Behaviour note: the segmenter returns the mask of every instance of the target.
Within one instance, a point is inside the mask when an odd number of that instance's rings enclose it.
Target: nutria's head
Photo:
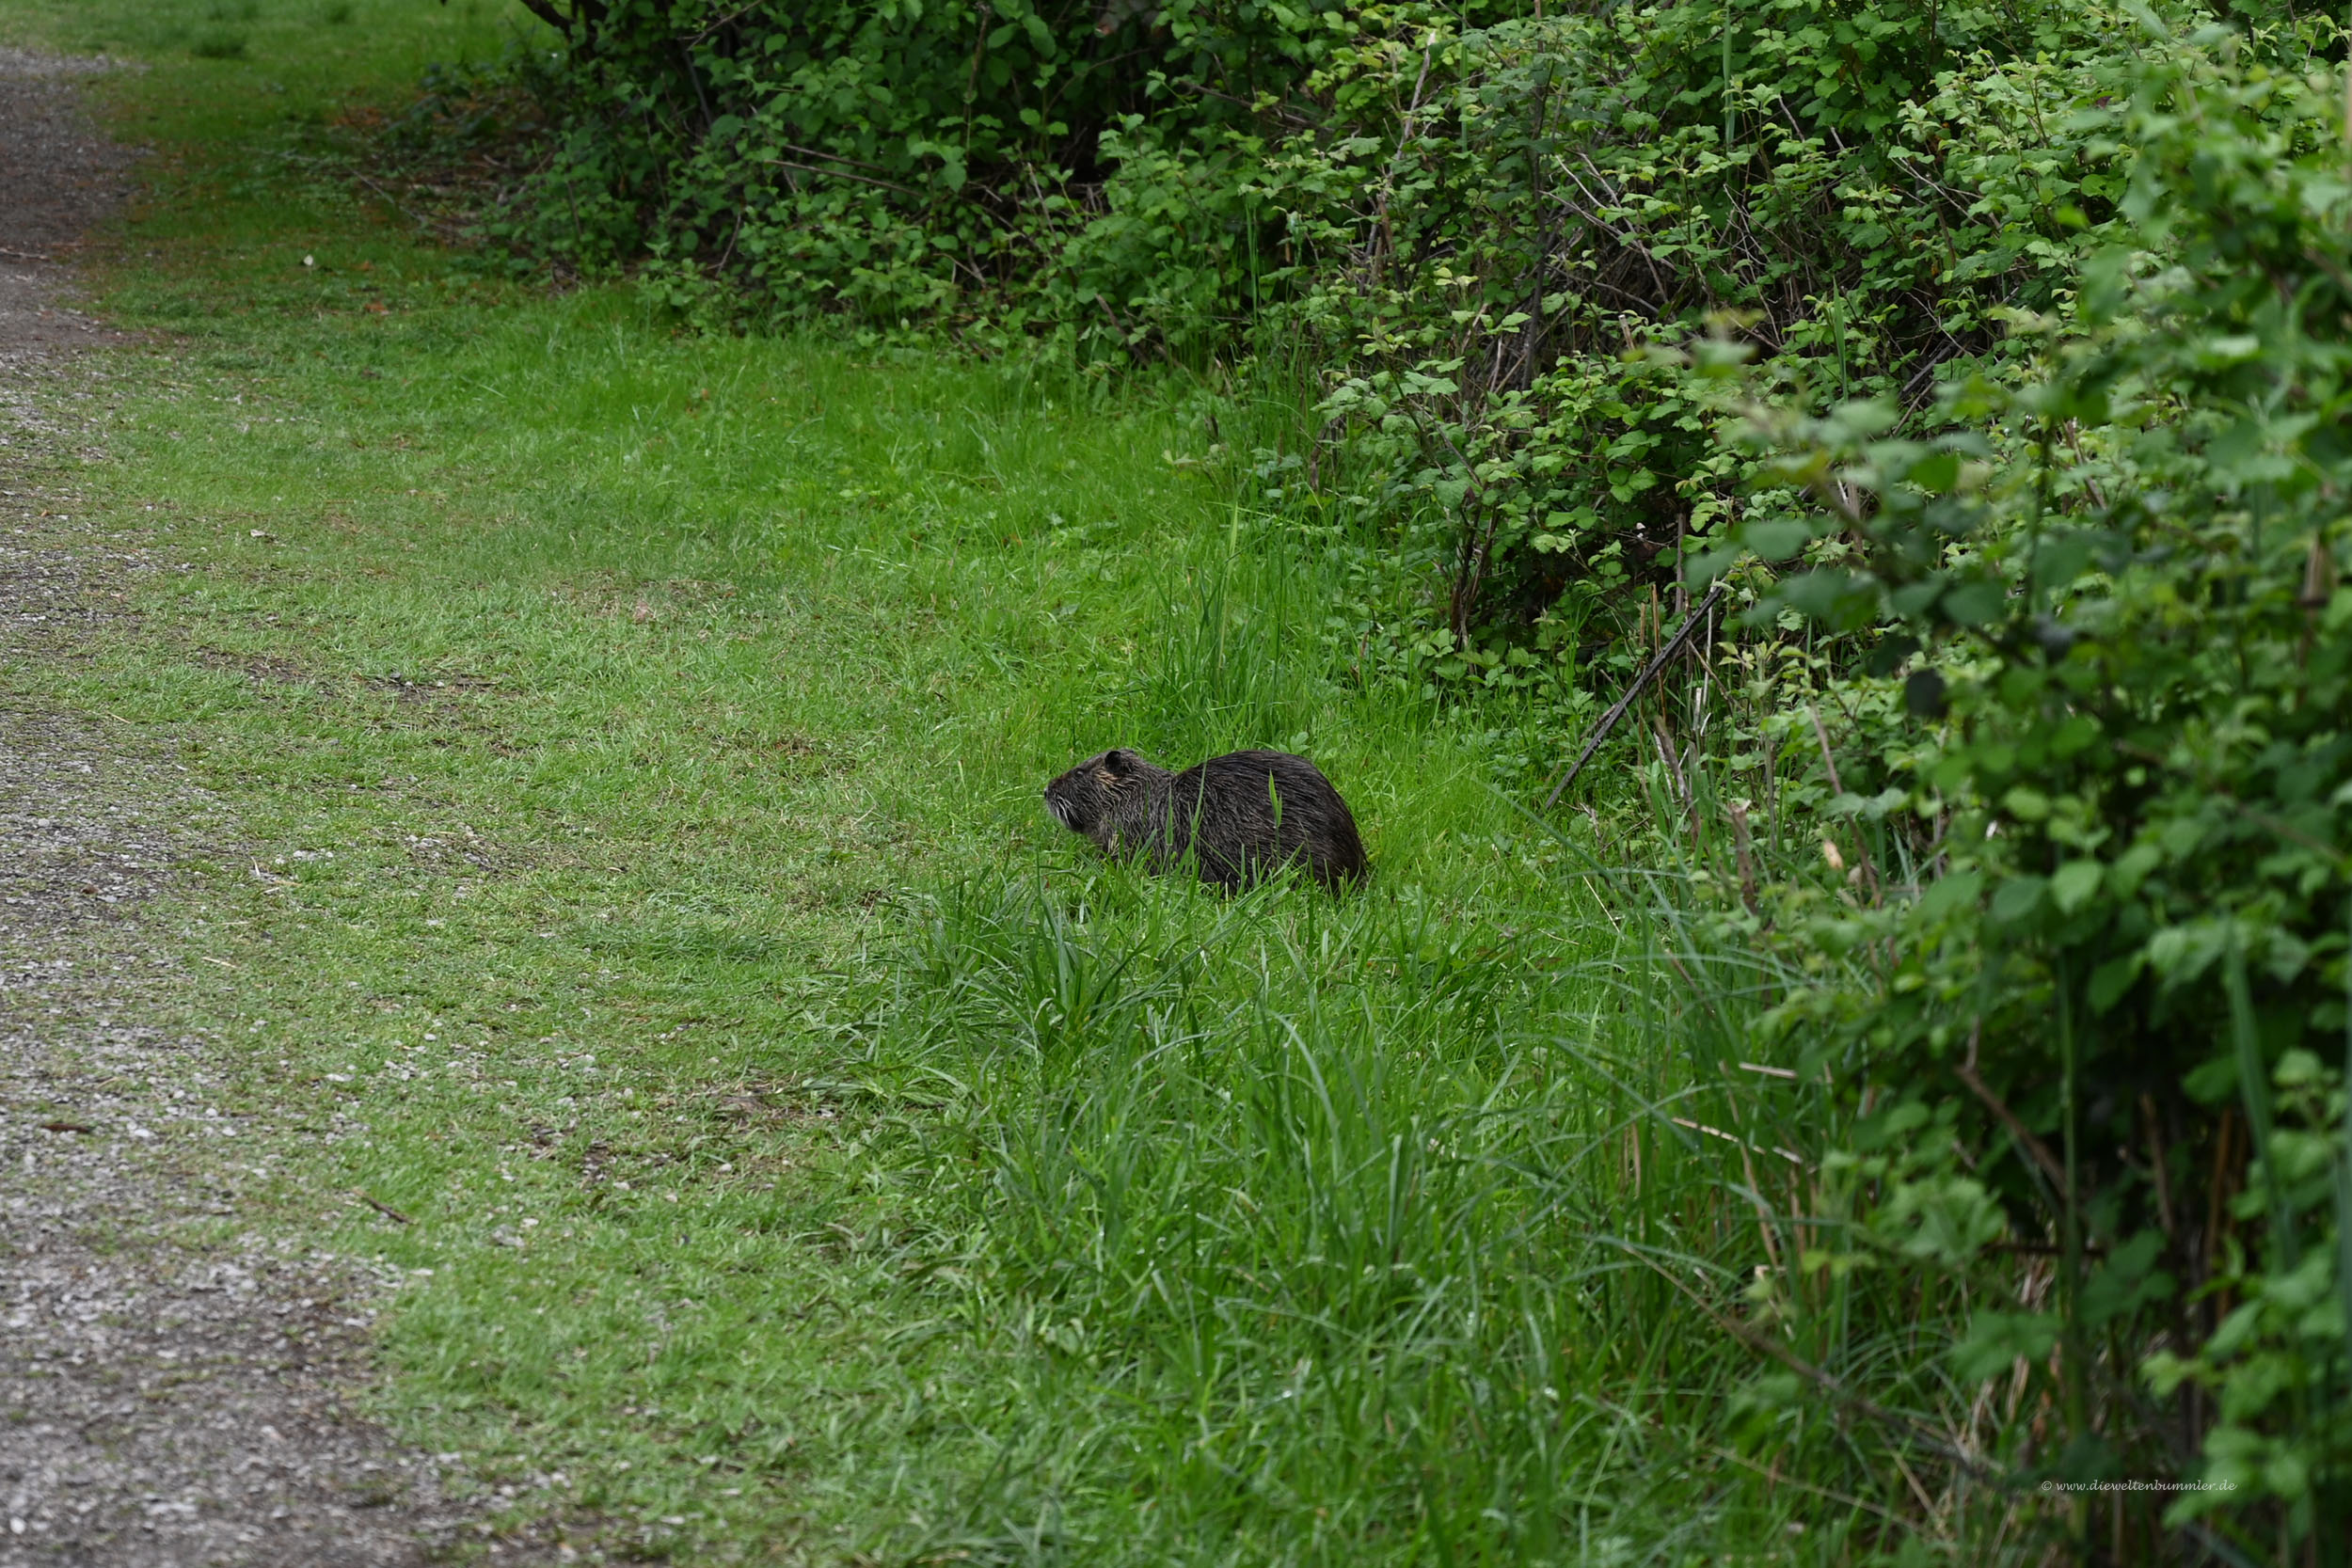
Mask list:
[[[1132,750],[1118,747],[1089,759],[1050,782],[1043,794],[1048,811],[1066,828],[1107,849],[1114,847],[1122,817],[1121,805],[1133,800],[1151,776],[1160,771]]]

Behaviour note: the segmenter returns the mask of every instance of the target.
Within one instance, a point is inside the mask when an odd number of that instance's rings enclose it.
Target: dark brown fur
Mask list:
[[[1273,751],[1237,751],[1176,774],[1122,747],[1098,754],[1054,780],[1044,790],[1047,808],[1060,823],[1119,859],[1141,857],[1155,870],[1190,863],[1204,881],[1235,892],[1285,865],[1299,863],[1329,889],[1364,880],[1370,869],[1354,819],[1342,797],[1319,770],[1304,758]]]

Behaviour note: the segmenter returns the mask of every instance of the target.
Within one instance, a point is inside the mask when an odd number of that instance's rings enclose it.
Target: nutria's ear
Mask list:
[[[1134,773],[1141,760],[1135,752],[1121,747],[1105,752],[1103,760],[1105,770],[1115,777],[1124,777]]]

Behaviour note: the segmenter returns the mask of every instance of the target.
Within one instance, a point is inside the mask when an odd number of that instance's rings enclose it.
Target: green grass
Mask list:
[[[103,55],[135,60],[165,76],[126,94],[134,124],[161,122],[209,127],[228,134],[211,138],[214,150],[226,150],[259,123],[286,115],[312,116],[342,107],[349,90],[409,87],[429,65],[493,56],[515,40],[546,40],[548,31],[511,0],[449,0],[444,4],[408,0],[9,0],[5,23],[10,40],[85,55]]]
[[[1760,1224],[1743,1186],[1796,1206],[1772,1149],[1806,1092],[1733,1071],[1732,1025],[1679,1004],[1656,957],[1677,929],[1644,883],[1594,877],[1581,843],[1536,832],[1484,783],[1478,750],[1422,703],[1358,685],[1319,623],[1331,585],[1183,458],[1207,444],[1174,388],[1107,393],[1031,364],[981,365],[835,341],[682,336],[622,287],[545,297],[485,279],[266,157],[303,118],[399,85],[429,55],[491,44],[487,8],[6,4],[11,35],[148,54],[153,69],[105,87],[129,134],[166,138],[167,156],[103,275],[103,308],[155,341],[117,355],[103,460],[79,476],[110,528],[184,565],[141,590],[142,623],[79,665],[0,664],[10,690],[107,714],[224,796],[245,826],[167,912],[210,990],[192,1006],[237,1054],[247,1112],[278,1130],[250,1194],[288,1227],[404,1272],[384,1335],[383,1412],[421,1447],[460,1452],[515,1525],[679,1560],[1439,1563],[1867,1560],[1880,1503],[1755,1489],[1722,1449],[1734,1400],[1753,1448],[1850,1443],[1835,1412],[1768,1378],[1690,1302],[1731,1307],[1750,1268],[1803,1239]],[[1343,900],[1283,886],[1232,902],[1098,864],[1041,813],[1043,779],[1115,742],[1180,761],[1245,743],[1311,752],[1354,800],[1377,869],[1372,889]],[[235,62],[185,44],[214,22],[242,30]],[[301,76],[281,104],[244,85]]]

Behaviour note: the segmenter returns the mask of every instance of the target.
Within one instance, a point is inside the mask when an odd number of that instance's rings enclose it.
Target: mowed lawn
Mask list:
[[[1674,1556],[1740,1513],[1688,1423],[1706,1424],[1744,1364],[1685,1316],[1657,1258],[1713,1278],[1725,1235],[1755,1235],[1697,1140],[1658,1127],[1726,1117],[1679,1083],[1649,895],[1591,877],[1583,838],[1537,829],[1486,784],[1478,743],[1509,711],[1450,715],[1352,670],[1329,572],[1207,469],[1200,388],[858,342],[832,327],[780,338],[689,331],[622,282],[558,292],[422,243],[320,161],[321,124],[349,102],[393,95],[426,58],[493,52],[520,13],[396,4],[89,7],[0,0],[0,35],[143,56],[97,89],[123,134],[156,143],[134,212],[96,246],[95,298],[138,342],[103,356],[102,457],[72,473],[94,520],[167,564],[87,664],[0,663],[9,690],[97,712],[223,796],[243,825],[165,909],[206,990],[188,1006],[241,1063],[269,1223],[396,1272],[376,1407],[415,1443],[462,1454],[507,1524],[598,1551],[693,1560],[1550,1561]],[[1242,744],[1309,752],[1351,798],[1376,868],[1372,890],[1342,901],[1292,886],[1231,902],[1100,865],[1040,809],[1046,777],[1113,743],[1182,764]]]

